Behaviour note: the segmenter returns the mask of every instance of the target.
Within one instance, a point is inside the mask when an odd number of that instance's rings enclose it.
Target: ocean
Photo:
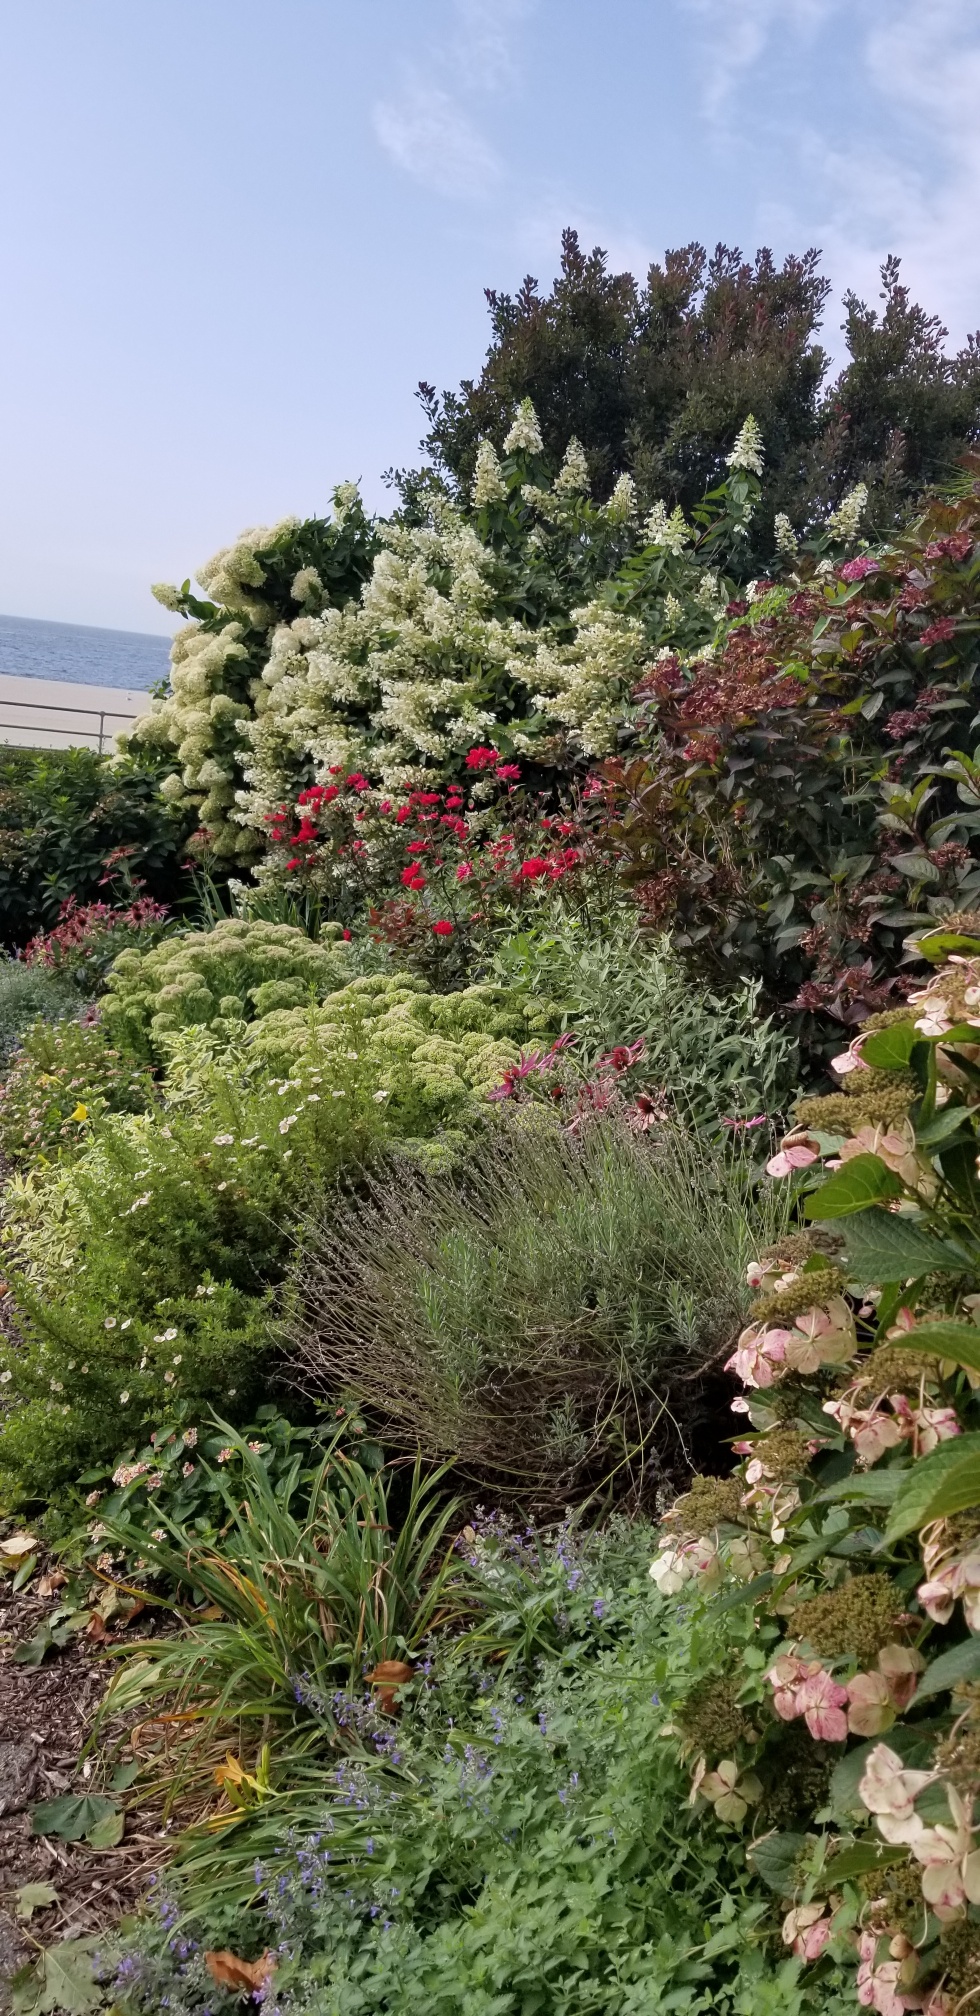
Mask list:
[[[169,674],[169,638],[162,636],[0,615],[0,674],[56,680],[145,691]]]

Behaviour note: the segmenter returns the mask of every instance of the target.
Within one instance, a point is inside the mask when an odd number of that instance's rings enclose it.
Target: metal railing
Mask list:
[[[58,735],[65,737],[64,746],[94,747],[101,756],[110,745],[115,735],[137,718],[138,713],[108,708],[88,708],[70,705],[0,697],[0,741],[6,741],[5,731],[12,729],[25,736],[33,729],[47,736]],[[25,718],[37,714],[51,715],[59,717],[49,723]],[[47,742],[33,745],[27,740],[19,746],[53,746]],[[74,726],[76,720],[97,725]],[[8,711],[21,718],[6,719]]]

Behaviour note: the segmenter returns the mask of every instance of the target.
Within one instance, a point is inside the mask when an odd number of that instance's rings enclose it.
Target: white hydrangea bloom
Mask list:
[[[862,515],[868,499],[868,489],[866,484],[859,482],[845,496],[836,510],[830,514],[826,522],[828,531],[835,539],[845,542],[853,541],[858,535]]]
[[[583,448],[577,437],[572,437],[568,445],[562,465],[555,480],[554,487],[559,494],[568,495],[579,493],[588,495],[590,491],[590,483],[587,459]]]
[[[693,534],[686,521],[682,510],[678,505],[668,517],[665,501],[659,499],[649,513],[641,530],[646,543],[659,546],[676,556],[681,554],[686,546],[692,541]]]
[[[175,613],[179,613],[181,605],[180,590],[173,584],[160,582],[151,585],[151,592],[155,599],[165,608]]]
[[[543,443],[536,414],[530,398],[525,397],[518,406],[513,422],[503,442],[504,452],[509,455],[518,453],[539,454],[543,451]]]
[[[682,603],[672,592],[668,592],[664,605],[664,612],[666,624],[669,629],[675,629],[683,622],[684,614],[684,608]]]
[[[717,570],[706,569],[699,584],[694,598],[697,603],[714,616],[724,612],[727,598]]]
[[[487,439],[482,439],[478,446],[472,490],[473,508],[480,509],[498,502],[507,501],[507,488],[500,471],[500,463],[492,443]]]
[[[604,509],[604,514],[611,523],[627,523],[635,518],[637,507],[636,487],[633,479],[627,472],[620,476]]]
[[[754,416],[750,413],[743,424],[732,450],[726,459],[728,467],[733,470],[745,469],[761,477],[764,471],[764,443],[762,435]]]
[[[290,592],[292,599],[298,602],[305,602],[315,593],[322,590],[322,582],[316,567],[308,566],[299,570],[293,579]]]
[[[782,558],[791,559],[798,553],[798,539],[789,517],[784,513],[776,513],[774,521],[775,550]]]
[[[348,481],[337,486],[333,494],[334,520],[341,527],[354,507],[360,503],[360,495],[359,486],[356,482]]]
[[[521,488],[521,495],[524,502],[546,519],[553,519],[556,514],[556,500],[552,493],[535,484],[523,484]]]

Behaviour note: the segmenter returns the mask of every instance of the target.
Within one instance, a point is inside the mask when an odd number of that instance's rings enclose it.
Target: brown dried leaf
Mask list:
[[[377,1688],[378,1705],[384,1714],[395,1715],[398,1711],[398,1704],[395,1697],[398,1688],[413,1678],[414,1668],[405,1662],[397,1660],[387,1660],[379,1663],[365,1678]]]
[[[84,1635],[90,1642],[97,1643],[104,1641],[107,1635],[106,1623],[98,1611],[93,1611],[85,1628]]]
[[[227,1950],[205,1952],[204,1959],[209,1972],[216,1985],[241,1992],[260,1990],[266,1985],[275,1969],[276,1959],[272,1951],[268,1950],[254,1962],[246,1962]]]
[[[39,1597],[48,1597],[52,1595],[67,1582],[68,1578],[66,1572],[59,1570],[52,1570],[42,1576],[37,1584],[36,1593]]]

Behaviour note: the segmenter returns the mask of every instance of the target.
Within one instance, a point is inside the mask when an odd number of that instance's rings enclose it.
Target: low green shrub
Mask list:
[[[709,1668],[724,1635],[717,1625],[691,1624],[657,1596],[646,1574],[652,1537],[642,1523],[584,1544],[564,1527],[547,1542],[492,1521],[469,1530],[464,1594],[488,1606],[500,1649],[520,1638],[522,1615],[537,1608],[548,1649],[499,1676],[470,1631],[456,1648],[437,1638],[400,1694],[401,1717],[387,1719],[355,1679],[346,1701],[317,1688],[310,1673],[299,1685],[308,1719],[340,1740],[327,1766],[277,1770],[275,1743],[261,1773],[255,1758],[262,1727],[245,1734],[232,1801],[184,1840],[165,1887],[117,1958],[112,1992],[127,2016],[166,2007],[177,2016],[198,2016],[219,2006],[203,1954],[215,1947],[274,1962],[265,1998],[281,2016],[409,2016],[409,2012],[560,2016],[584,2010],[605,2016],[845,2016],[844,1970],[826,1965],[815,1982],[780,1944],[773,1895],[744,1861],[737,1833],[708,1829],[686,1799],[686,1776],[668,1739],[661,1692],[666,1674],[695,1660]]]
[[[760,984],[752,982],[725,996],[710,991],[685,967],[666,935],[640,931],[634,909],[617,909],[587,920],[562,912],[536,928],[521,930],[499,945],[494,962],[494,975],[511,986],[557,1000],[578,1038],[577,1053],[587,1065],[614,1047],[644,1039],[644,1077],[663,1088],[678,1111],[695,1126],[782,1113],[795,1088],[798,1065],[797,1045],[790,1032],[759,1011]]]
[[[28,967],[20,962],[0,956],[0,1069],[6,1064],[14,1052],[24,1031],[40,1018],[52,1021],[77,1013],[79,1005],[78,991],[67,979],[42,969]]]
[[[523,1107],[448,1173],[393,1167],[370,1180],[363,1195],[309,1221],[292,1269],[286,1326],[295,1381],[308,1394],[354,1393],[403,1445],[459,1462],[479,1481],[555,1507],[596,1488],[641,1491],[673,1471],[684,1472],[686,1437],[705,1425],[703,1380],[745,1321],[746,1291],[738,1283],[769,1209],[781,1218],[783,1201],[757,1202],[757,1173],[744,1153],[712,1149],[668,1122],[644,1132],[625,1108],[562,1128],[552,1112]]]
[[[107,881],[128,898],[140,891],[159,902],[179,905],[187,890],[182,868],[191,823],[186,814],[167,806],[158,793],[162,767],[151,755],[109,760],[87,749],[39,752],[5,747],[0,750],[0,913],[3,943],[12,950],[54,925],[64,904],[73,898],[82,904],[103,899]]]
[[[110,1043],[93,1007],[82,1021],[77,1019],[77,994],[74,998],[75,1015],[58,1021],[35,1021],[22,1032],[20,1047],[0,1083],[0,1152],[14,1165],[71,1153],[84,1144],[97,1117],[108,1112],[144,1112],[154,1099],[154,1087],[147,1071]]]

